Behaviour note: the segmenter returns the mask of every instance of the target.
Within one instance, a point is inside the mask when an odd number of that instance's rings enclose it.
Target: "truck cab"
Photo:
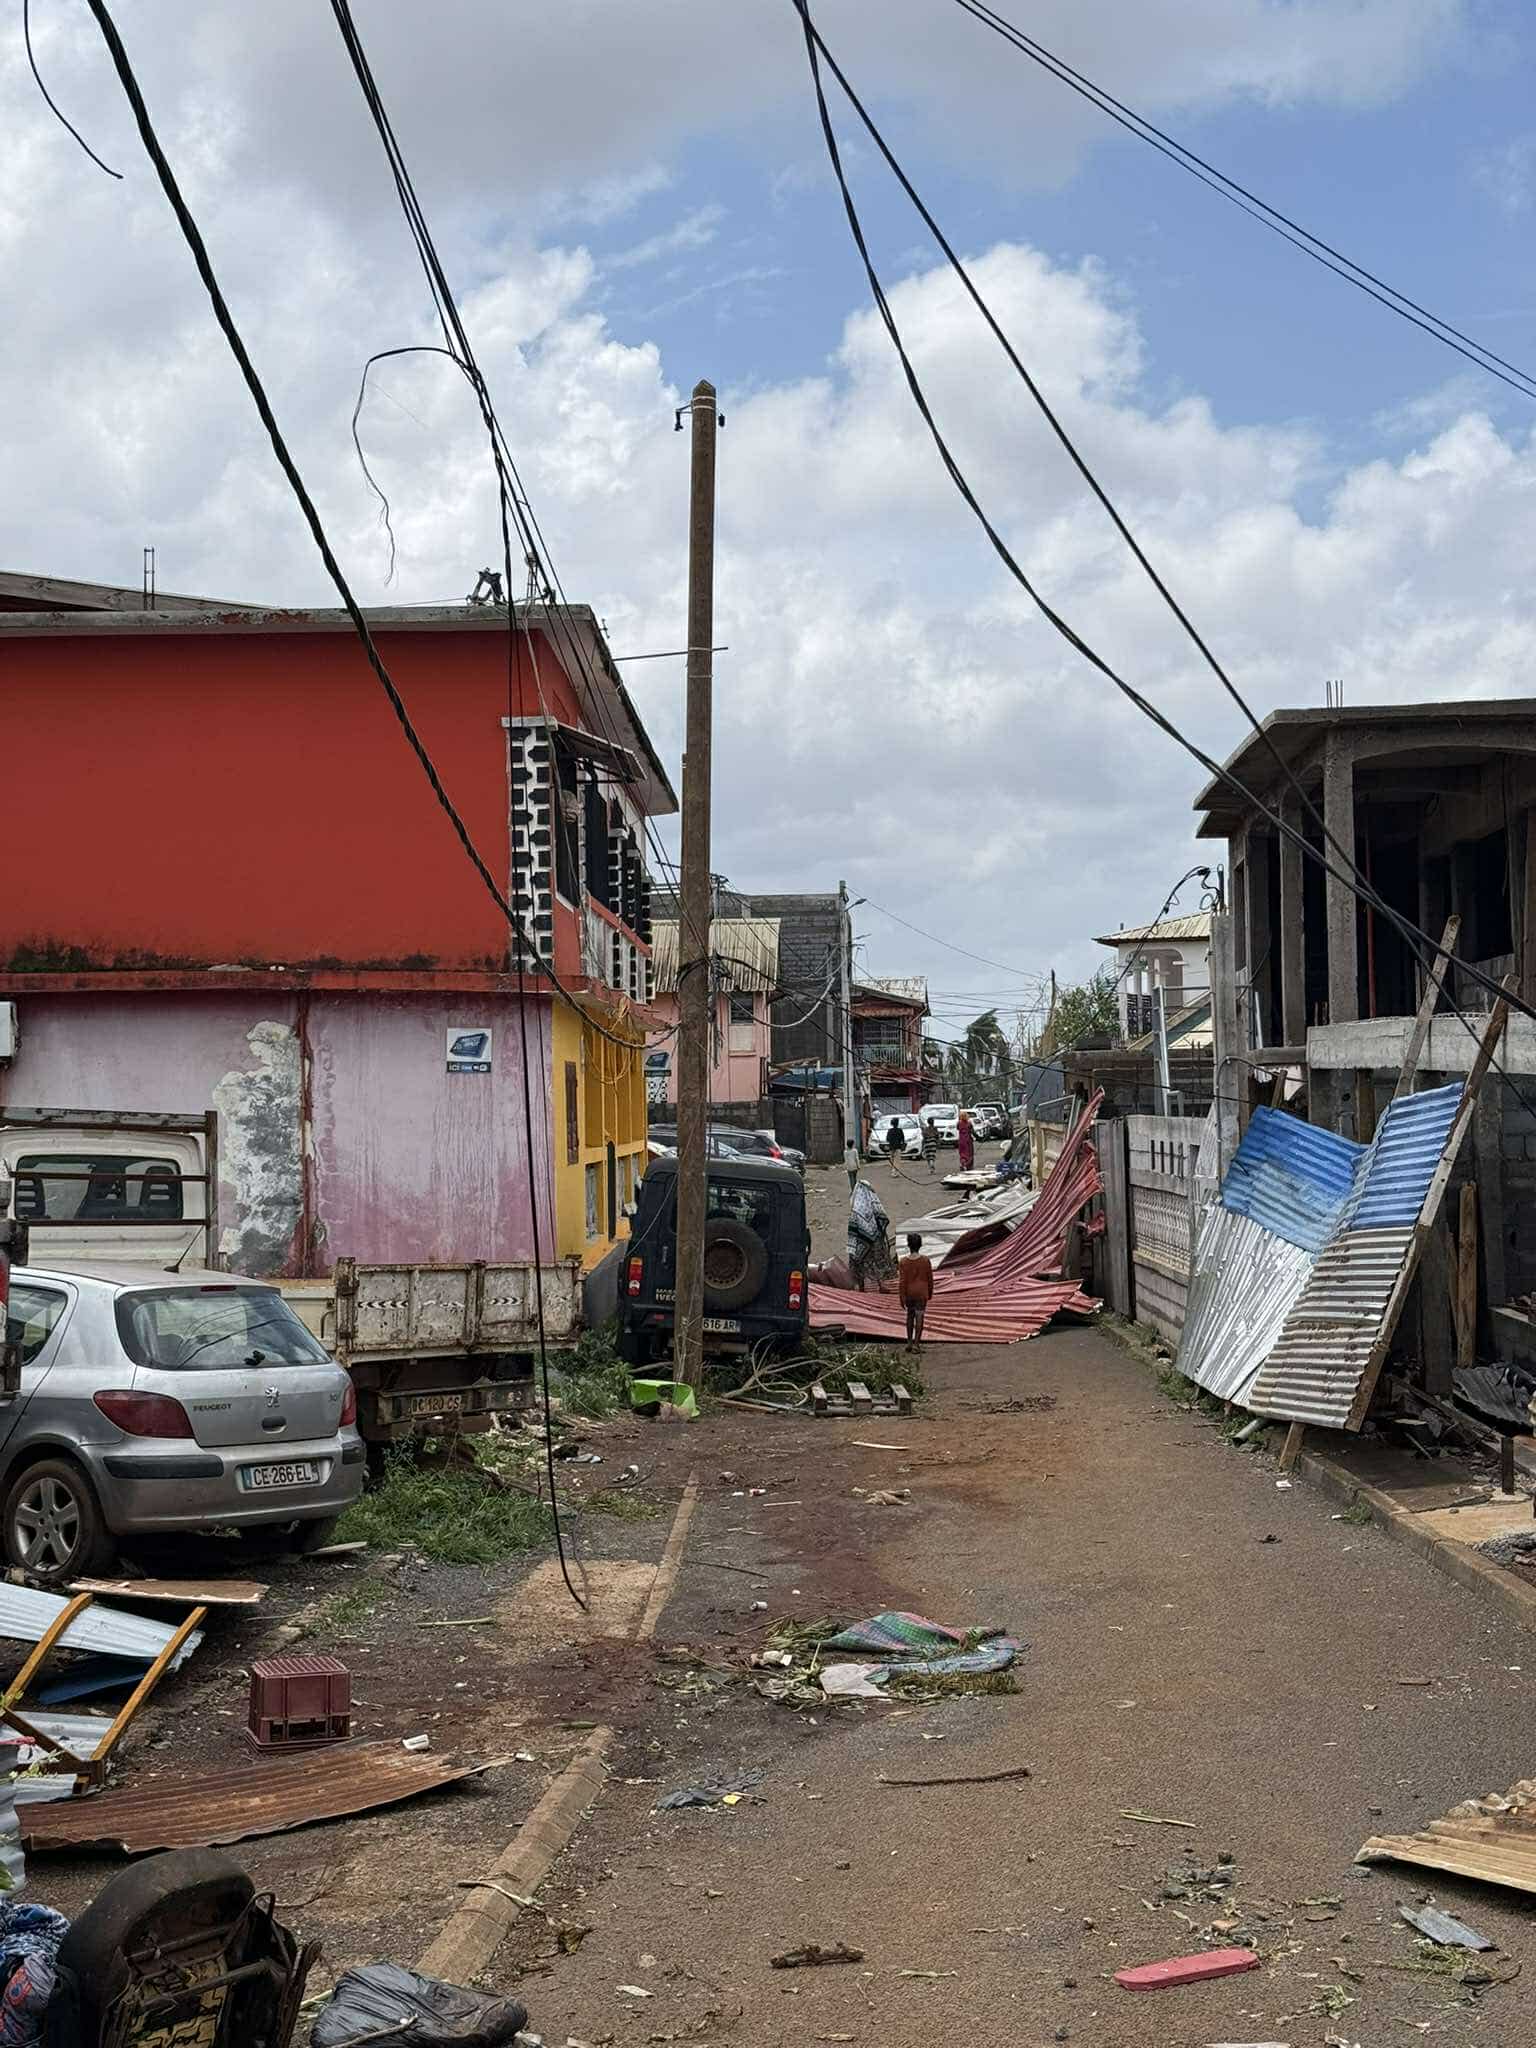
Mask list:
[[[803,1178],[793,1167],[765,1158],[708,1161],[704,1247],[704,1350],[713,1356],[743,1351],[766,1340],[783,1351],[804,1343],[809,1315],[807,1275],[810,1245]],[[676,1295],[677,1162],[674,1156],[653,1160],[643,1180],[633,1221],[620,1298],[619,1352],[635,1368],[645,1367],[672,1352]]]

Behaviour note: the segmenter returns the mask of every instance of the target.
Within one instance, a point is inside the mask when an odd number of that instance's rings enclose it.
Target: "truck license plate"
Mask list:
[[[726,1318],[704,1318],[702,1328],[706,1333],[723,1334],[735,1334],[741,1331],[741,1323],[737,1320]]]
[[[319,1468],[313,1461],[264,1464],[245,1468],[244,1476],[247,1489],[259,1490],[301,1485],[315,1485],[319,1479]]]
[[[440,1395],[428,1394],[412,1396],[408,1404],[408,1412],[413,1415],[442,1415],[462,1412],[464,1405],[464,1394],[460,1392]]]

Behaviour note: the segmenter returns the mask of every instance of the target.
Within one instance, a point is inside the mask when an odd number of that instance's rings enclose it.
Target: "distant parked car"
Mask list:
[[[893,1114],[882,1112],[872,1122],[866,1156],[872,1158],[888,1157],[890,1152],[889,1133],[893,1121],[902,1132],[903,1146],[902,1156],[909,1158],[920,1158],[922,1153],[922,1125],[915,1115],[904,1113]]]
[[[763,1133],[724,1123],[710,1123],[706,1131],[706,1148],[708,1157],[731,1158],[768,1158],[793,1165],[803,1172],[805,1155],[780,1148],[771,1133]],[[675,1124],[651,1124],[648,1131],[648,1139],[653,1148],[659,1145],[670,1151],[676,1151],[678,1136]]]
[[[363,1486],[365,1466],[353,1381],[302,1323],[275,1287],[221,1273],[127,1265],[13,1268],[5,1311],[5,1338],[19,1347],[21,1389],[0,1411],[0,1541],[6,1562],[49,1587],[111,1570],[118,1542],[214,1526],[269,1534],[298,1552],[319,1547]]]
[[[988,1102],[972,1105],[970,1112],[973,1123],[977,1128],[977,1136],[992,1139],[1011,1137],[1011,1121],[1004,1105],[999,1102]]]

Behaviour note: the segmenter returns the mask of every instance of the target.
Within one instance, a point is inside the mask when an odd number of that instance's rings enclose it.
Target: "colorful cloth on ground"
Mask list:
[[[54,1988],[57,1951],[71,1923],[64,1916],[45,1906],[0,1899],[0,1972],[5,1984],[0,1996],[0,2048],[33,2048],[42,2041],[44,2015]]]
[[[820,1650],[857,1651],[885,1658],[872,1682],[881,1683],[883,1675],[918,1676],[984,1675],[1006,1669],[1022,1654],[1025,1644],[993,1627],[958,1632],[917,1614],[901,1611],[887,1611],[853,1624],[821,1643]]]

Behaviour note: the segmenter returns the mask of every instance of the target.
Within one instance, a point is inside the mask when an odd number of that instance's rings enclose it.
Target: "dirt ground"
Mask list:
[[[489,1571],[432,1569],[413,1559],[290,1569],[259,1624],[220,1625],[128,1753],[125,1773],[181,1772],[240,1755],[245,1660],[282,1614],[310,1615],[307,1646],[352,1663],[367,1734],[432,1733],[434,1749],[513,1759],[480,1780],[384,1813],[242,1845],[237,1853],[324,1955],[316,1986],[368,1955],[414,1961],[597,1721],[617,1728],[606,1790],[483,1979],[519,1993],[548,2044],[851,2042],[925,2048],[960,2029],[978,2044],[1389,2044],[1421,2037],[1449,2048],[1536,2048],[1536,2016],[1524,1980],[1477,1992],[1425,1967],[1396,1907],[1429,1895],[1497,1940],[1496,1973],[1536,1959],[1536,1899],[1352,1860],[1366,1834],[1416,1828],[1457,1802],[1533,1772],[1536,1641],[1301,1482],[1281,1488],[1271,1461],[1230,1447],[1206,1418],[1165,1397],[1147,1366],[1095,1328],[1077,1325],[1014,1348],[931,1347],[923,1362],[933,1396],[911,1420],[815,1421],[713,1409],[693,1427],[624,1419],[593,1429],[595,1487],[633,1458],[652,1518],[571,1517],[573,1567],[594,1612],[579,1614],[548,1557]],[[795,1709],[761,1697],[749,1661],[775,1618],[855,1617],[905,1607],[953,1625],[1002,1625],[1028,1643],[1011,1695]],[[1260,1952],[1258,1971],[1140,1996],[1114,1985],[1115,1969],[1192,1951],[1217,1921]],[[651,1647],[631,1636],[688,1475],[701,1493],[678,1580]],[[76,1909],[116,1863],[51,1857],[37,1861],[33,1895]],[[710,1775],[751,1770],[762,1779],[735,1807],[657,1812],[661,1795]],[[841,1941],[864,1950],[854,1965],[779,1971],[769,1958],[795,1945]],[[889,1780],[961,1777],[1023,1766],[1029,1777],[986,1784],[899,1786]],[[1185,1864],[1234,1872],[1215,1899],[1169,1873]],[[841,1229],[842,1175],[824,1175],[819,1231]],[[910,1487],[909,1505],[872,1506],[859,1492]]]

